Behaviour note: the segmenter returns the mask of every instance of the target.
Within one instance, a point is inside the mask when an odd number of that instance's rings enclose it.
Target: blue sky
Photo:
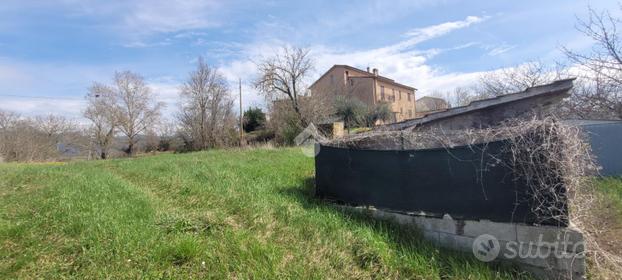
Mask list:
[[[255,74],[254,62],[269,55],[285,44],[310,48],[315,64],[313,79],[335,64],[347,64],[363,68],[368,66],[378,68],[381,74],[418,88],[421,95],[472,83],[484,72],[503,67],[510,67],[531,60],[553,63],[564,58],[558,48],[565,46],[580,51],[588,51],[591,45],[590,41],[575,30],[576,17],[585,17],[588,4],[597,10],[608,9],[619,15],[618,4],[614,1],[425,1],[203,1],[143,0],[130,1],[98,0],[22,1],[4,0],[0,6],[0,109],[11,110],[27,115],[56,113],[79,119],[87,87],[94,81],[109,82],[115,71],[130,70],[142,74],[153,88],[156,98],[167,103],[166,116],[172,116],[177,108],[177,89],[194,65],[197,56],[204,56],[210,64],[217,66],[232,83],[242,78],[246,105],[263,105],[263,99],[249,86]]]

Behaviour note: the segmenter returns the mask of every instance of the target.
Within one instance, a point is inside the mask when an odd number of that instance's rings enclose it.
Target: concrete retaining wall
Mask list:
[[[517,224],[492,222],[484,220],[477,221],[469,220],[455,220],[446,215],[442,218],[409,215],[391,212],[365,207],[350,207],[344,206],[344,208],[352,211],[363,212],[380,219],[392,220],[400,224],[414,225],[421,230],[424,238],[442,247],[472,253],[479,259],[485,261],[499,261],[510,262],[530,272],[536,277],[542,279],[585,279],[586,272],[584,239],[582,233],[576,229],[547,226],[532,226]]]

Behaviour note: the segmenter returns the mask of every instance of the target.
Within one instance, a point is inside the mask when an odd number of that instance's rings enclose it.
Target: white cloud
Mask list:
[[[86,103],[82,100],[77,99],[73,100],[53,98],[46,99],[36,98],[25,98],[0,96],[1,101],[0,104],[0,109],[10,111],[29,116],[39,115],[56,114],[78,119],[82,118],[81,113]]]
[[[405,36],[412,37],[410,41],[416,43],[424,41],[444,35],[452,31],[468,27],[476,23],[479,23],[488,19],[488,17],[468,16],[464,20],[447,22],[440,24],[425,27],[421,28],[417,28],[407,32],[406,32]]]
[[[500,55],[509,51],[515,48],[517,46],[513,45],[509,45],[505,43],[503,43],[499,45],[486,45],[482,46],[483,49],[488,51],[487,55],[494,56]]]
[[[489,55],[494,56],[496,56],[504,53],[516,47],[514,46],[502,46],[494,48],[489,52]]]
[[[146,29],[146,31],[165,32],[213,27],[220,25],[220,20],[217,16],[224,2],[213,1],[177,0],[178,1],[163,0],[155,1],[151,0],[147,1],[142,1],[133,1],[123,18],[124,24],[131,28],[139,30]]]
[[[185,32],[181,32],[173,36],[175,38],[191,38],[203,36],[206,36],[207,34],[206,32],[190,31],[183,31]]]
[[[106,27],[112,27],[121,35],[131,37],[138,37],[159,32],[174,32],[215,27],[219,26],[225,21],[224,11],[228,3],[215,0],[204,0],[200,1],[190,0],[145,0],[123,1],[79,0],[62,0],[54,3],[42,3],[41,5],[19,4],[20,9],[39,8],[45,4],[47,9],[60,8],[64,14],[72,16],[86,16],[92,19],[104,22]]]
[[[101,65],[97,67],[69,64],[28,63],[5,59],[0,61],[0,108],[6,110],[17,112],[24,115],[59,114],[74,118],[81,118],[81,111],[84,107],[83,97],[92,81],[107,81],[115,71],[108,65]]]
[[[120,45],[127,48],[145,48],[149,47],[166,46],[171,45],[172,43],[171,39],[167,38],[163,40],[156,42],[149,42],[138,40],[136,39],[128,43],[124,43]]]

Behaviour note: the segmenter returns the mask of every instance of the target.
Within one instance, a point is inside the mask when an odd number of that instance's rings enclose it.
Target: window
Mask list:
[[[334,83],[334,77],[331,73],[330,77],[331,83]]]
[[[403,100],[402,99],[401,91],[398,91],[399,96],[399,100]]]
[[[412,94],[408,93],[407,94],[408,101],[411,101],[411,95]]]
[[[383,100],[384,102],[385,98],[385,90],[384,86],[379,87],[381,88],[381,100]]]
[[[354,85],[354,80],[353,79],[349,79],[351,87],[352,86]]]
[[[409,118],[412,118],[412,110],[410,109],[409,108],[408,113]]]
[[[400,115],[403,115],[403,108],[400,108]]]

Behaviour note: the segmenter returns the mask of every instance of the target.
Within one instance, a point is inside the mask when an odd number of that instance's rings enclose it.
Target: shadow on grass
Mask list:
[[[339,206],[347,206],[340,202],[323,200],[315,196],[315,184],[313,176],[305,179],[299,185],[282,190],[281,194],[295,199],[303,208],[328,212],[335,214],[341,219],[346,220],[357,226],[369,229],[385,239],[391,250],[404,254],[417,254],[427,259],[432,260],[440,267],[440,277],[444,279],[451,275],[460,274],[457,270],[464,268],[482,267],[491,269],[491,277],[496,278],[506,278],[501,275],[514,279],[532,279],[529,275],[516,267],[505,263],[482,263],[469,254],[452,250],[441,248],[431,242],[424,239],[419,229],[414,226],[402,225],[390,220],[375,219],[369,213],[352,211]],[[368,254],[359,255],[357,251],[357,244],[353,244],[353,251],[358,263],[364,268],[369,260],[373,261],[375,257]]]

